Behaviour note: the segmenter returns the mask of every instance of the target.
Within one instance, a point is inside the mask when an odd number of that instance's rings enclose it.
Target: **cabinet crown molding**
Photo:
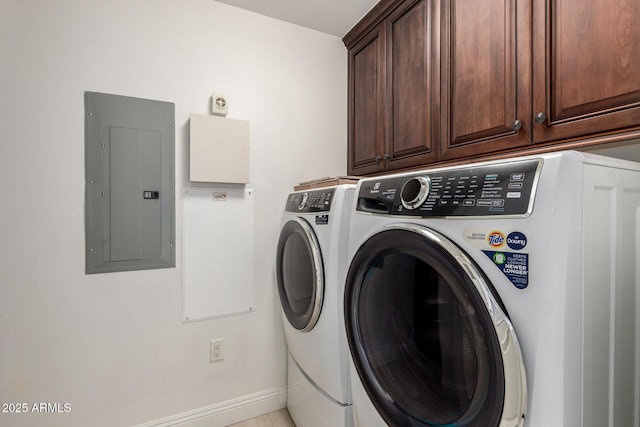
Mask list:
[[[392,11],[406,0],[381,0],[344,36],[342,40],[347,49],[349,49],[368,32],[382,22]]]

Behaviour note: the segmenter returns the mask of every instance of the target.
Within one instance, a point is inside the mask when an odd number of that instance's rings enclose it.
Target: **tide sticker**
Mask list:
[[[491,248],[500,248],[505,244],[505,240],[506,238],[504,233],[498,230],[494,230],[487,235],[487,242]]]

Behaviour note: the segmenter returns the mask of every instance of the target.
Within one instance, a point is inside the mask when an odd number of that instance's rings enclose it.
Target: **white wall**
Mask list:
[[[0,415],[0,425],[125,426],[173,417],[187,420],[213,414],[240,405],[240,409],[207,420],[213,425],[253,415],[241,405],[262,400],[268,406],[283,406],[286,381],[286,351],[274,278],[274,255],[285,197],[296,182],[346,172],[346,52],[340,39],[208,0],[4,0],[0,1],[0,275],[0,403],[40,403],[70,403],[71,413]],[[177,268],[93,275],[84,275],[84,90],[174,102],[176,107],[176,173],[178,190],[188,183],[188,114],[208,114],[213,90],[227,94],[231,104],[229,116],[251,121],[251,185],[255,190],[256,219],[254,277],[255,313],[186,324],[182,324],[180,191],[176,191]],[[226,361],[209,364],[209,340],[220,336],[226,339]]]
[[[617,158],[638,162],[640,162],[640,140],[631,140],[620,142],[586,147],[580,150],[581,151],[589,152],[600,155]]]

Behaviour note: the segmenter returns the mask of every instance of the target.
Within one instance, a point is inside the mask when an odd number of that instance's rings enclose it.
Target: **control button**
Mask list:
[[[463,206],[468,206],[466,207],[475,206],[475,199],[465,199],[463,202]]]
[[[510,181],[524,181],[525,174],[523,173],[513,173],[512,175],[511,173]]]
[[[504,206],[505,202],[504,199],[494,199],[492,205],[495,207],[500,207]]]
[[[506,196],[508,199],[521,198],[521,192],[507,192]]]
[[[513,183],[509,183],[508,186],[509,189],[522,189],[523,187],[523,183],[521,182],[517,182]]]

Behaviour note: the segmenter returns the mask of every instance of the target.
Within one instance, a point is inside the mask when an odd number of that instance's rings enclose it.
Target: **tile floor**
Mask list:
[[[295,427],[295,426],[286,408],[273,412],[229,426],[227,427]]]

